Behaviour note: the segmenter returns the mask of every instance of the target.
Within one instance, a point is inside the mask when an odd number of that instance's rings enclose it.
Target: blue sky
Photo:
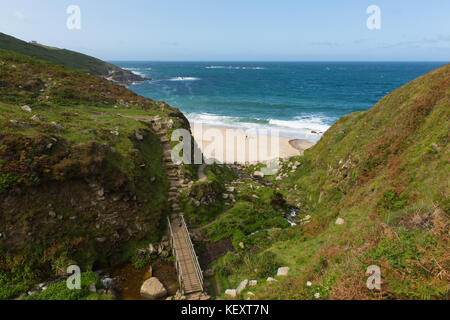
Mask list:
[[[130,0],[126,1],[86,0],[13,0],[0,0],[0,31],[28,41],[35,40],[41,43],[82,52],[107,60],[219,60],[334,61],[373,61],[450,60],[450,0],[317,0],[313,1],[293,0]],[[67,15],[66,10],[69,5],[78,5],[81,10],[81,30],[69,30],[66,26]],[[381,30],[369,30],[366,26],[367,15],[366,10],[369,5],[378,5],[381,10]]]

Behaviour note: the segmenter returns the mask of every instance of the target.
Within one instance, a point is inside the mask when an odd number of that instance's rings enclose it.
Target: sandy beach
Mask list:
[[[290,158],[294,156],[303,155],[304,151],[314,145],[314,143],[306,140],[285,138],[266,134],[263,132],[252,130],[233,129],[229,128],[208,126],[191,123],[192,132],[196,142],[206,158],[213,158],[217,160],[221,163],[241,163],[239,164],[263,162],[279,158]]]

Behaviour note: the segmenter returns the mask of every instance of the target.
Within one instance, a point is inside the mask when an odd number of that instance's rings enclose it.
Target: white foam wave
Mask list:
[[[260,67],[255,67],[249,66],[245,67],[235,66],[207,66],[206,69],[224,69],[241,70],[262,70],[266,68]]]
[[[175,77],[168,80],[171,81],[196,81],[200,80],[200,78],[192,77]]]
[[[323,117],[313,116],[306,117],[296,117],[292,120],[282,120],[270,119],[269,124],[280,127],[305,130],[314,131],[318,133],[327,131],[330,127],[325,121],[329,119]]]
[[[223,116],[206,113],[191,113],[186,115],[190,122],[196,124],[201,124],[208,126],[226,127],[230,128],[247,130],[248,129],[265,130],[269,129],[268,135],[273,134],[276,132],[281,136],[289,138],[305,139],[316,142],[320,139],[323,133],[329,129],[330,125],[326,123],[332,119],[320,116],[298,117],[294,118],[291,120],[282,120],[270,119],[266,121],[254,118],[255,123],[243,118],[228,116]],[[276,130],[271,133],[270,130]]]

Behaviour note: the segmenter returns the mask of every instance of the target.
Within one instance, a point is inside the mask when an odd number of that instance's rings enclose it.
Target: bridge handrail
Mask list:
[[[178,280],[180,284],[180,290],[183,294],[184,292],[183,285],[184,283],[182,273],[180,269],[179,261],[178,260],[176,247],[174,239],[174,236],[171,224],[170,218],[168,216],[167,218],[169,227],[171,243],[172,247],[172,253],[175,259],[175,263],[178,279]]]
[[[191,254],[194,260],[194,265],[196,269],[201,285],[203,291],[203,273],[200,267],[198,259],[190,237],[189,232],[187,228],[187,224],[186,223],[183,215],[181,215],[182,224],[183,226],[183,230],[188,240],[188,243]]]

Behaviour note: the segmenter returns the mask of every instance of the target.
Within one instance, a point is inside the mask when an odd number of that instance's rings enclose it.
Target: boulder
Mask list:
[[[102,277],[100,280],[101,284],[107,289],[110,289],[113,285],[113,279],[109,277]]]
[[[431,146],[438,154],[441,150],[441,149],[436,143],[432,143]]]
[[[290,268],[288,267],[282,267],[278,269],[277,276],[288,276]]]
[[[257,171],[255,172],[254,172],[253,176],[257,178],[263,178],[265,177],[264,173],[260,172],[261,171]]]
[[[233,298],[236,298],[237,294],[235,289],[228,289],[225,291],[225,295],[229,296]]]
[[[249,281],[249,286],[252,287],[256,286],[258,283],[258,281],[256,280],[253,280]]]
[[[345,222],[346,221],[342,218],[338,218],[336,221],[336,225],[343,225]]]
[[[28,123],[20,121],[14,120],[10,120],[11,123],[15,125],[21,126],[25,128],[29,128],[31,126]]]
[[[267,282],[276,282],[277,280],[271,277],[270,276],[267,280]]]
[[[242,281],[236,289],[236,294],[238,295],[247,288],[249,281],[247,280],[243,280],[245,281]]]
[[[31,118],[32,121],[39,122],[48,122],[48,119],[42,117],[37,114],[35,115]]]
[[[32,113],[30,112],[32,112],[32,108],[30,106],[26,105],[25,105],[21,107],[22,110],[28,112]]]
[[[144,282],[140,290],[140,293],[143,297],[154,300],[163,298],[167,295],[167,291],[157,277],[152,277]]]
[[[63,130],[65,128],[63,126],[55,122],[52,122],[52,124],[55,128],[59,130]]]
[[[144,138],[136,129],[135,134],[136,138],[138,141],[142,141]]]

